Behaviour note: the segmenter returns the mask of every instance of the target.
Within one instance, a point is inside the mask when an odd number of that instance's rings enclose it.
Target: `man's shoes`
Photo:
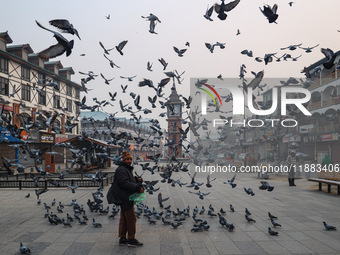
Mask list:
[[[136,239],[131,239],[129,240],[128,241],[128,246],[133,247],[141,246],[144,244],[140,242]]]
[[[119,244],[120,246],[128,244],[129,240],[126,238],[120,238],[119,240]]]

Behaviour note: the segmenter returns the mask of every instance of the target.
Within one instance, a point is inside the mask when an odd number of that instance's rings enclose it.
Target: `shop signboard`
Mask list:
[[[13,106],[5,105],[4,106],[4,110],[7,111],[13,112]],[[2,108],[2,106],[4,105],[0,104],[0,108]]]
[[[51,133],[45,133],[41,132],[40,135],[40,142],[43,143],[47,143],[54,144],[55,142],[55,134]]]
[[[333,141],[338,140],[338,133],[330,133],[328,134],[324,134],[320,136],[322,141]]]
[[[39,131],[31,130],[30,130],[26,139],[27,142],[32,143],[39,143],[40,139],[39,138]],[[22,135],[25,134],[24,132],[23,134],[24,130],[22,130]]]

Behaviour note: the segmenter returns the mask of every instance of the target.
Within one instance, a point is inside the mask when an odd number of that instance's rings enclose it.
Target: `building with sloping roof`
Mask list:
[[[80,122],[76,121],[77,114],[80,114],[80,108],[74,103],[80,100],[80,93],[83,89],[81,85],[71,80],[74,70],[70,67],[64,67],[59,60],[47,61],[40,58],[34,51],[29,44],[14,44],[8,32],[0,32],[0,106],[3,110],[3,115],[7,118],[11,118],[11,124],[26,132],[22,138],[29,142],[31,148],[49,147],[50,151],[52,145],[56,142],[60,142],[80,133]],[[15,154],[15,150],[9,150],[3,143],[0,148],[0,154],[9,158],[22,157]],[[49,126],[45,125],[49,115],[54,113],[58,114],[53,123]],[[76,124],[74,128],[70,129],[65,128],[68,118],[72,119],[72,124]],[[38,127],[28,130],[24,128],[30,123],[36,123]],[[6,130],[0,134],[0,142],[3,140],[2,135]]]

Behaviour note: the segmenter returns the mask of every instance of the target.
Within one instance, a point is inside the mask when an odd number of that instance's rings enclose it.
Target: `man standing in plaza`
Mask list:
[[[295,181],[294,176],[295,178],[296,162],[297,164],[296,154],[294,150],[292,150],[290,154],[287,158],[287,161],[289,168],[288,178],[289,186],[296,186],[294,182]]]
[[[124,245],[126,244],[131,247],[142,246],[143,244],[138,241],[135,237],[136,229],[136,217],[133,204],[133,201],[129,201],[130,196],[135,193],[143,193],[144,189],[142,185],[142,179],[133,176],[132,157],[129,152],[123,152],[122,157],[122,161],[119,165],[115,172],[113,187],[114,200],[116,205],[120,205],[121,209],[120,215],[119,230],[119,245]]]

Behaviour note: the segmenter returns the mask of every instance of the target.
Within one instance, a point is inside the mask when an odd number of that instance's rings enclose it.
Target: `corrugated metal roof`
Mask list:
[[[109,118],[110,115],[106,113],[99,111],[93,111],[95,112],[87,111],[81,111],[81,118],[92,118],[95,120],[104,121],[104,120]],[[126,123],[130,125],[136,125],[136,127],[144,128],[146,130],[151,130],[151,128],[146,124],[150,122],[150,120],[146,119],[142,119],[140,120],[141,124],[137,126],[136,122],[135,121],[131,119],[127,119],[126,117],[114,117],[118,120]]]
[[[93,111],[95,112],[87,111],[81,111],[81,118],[93,118],[94,120],[98,120],[102,121],[108,118],[109,118],[110,115],[100,111]]]

